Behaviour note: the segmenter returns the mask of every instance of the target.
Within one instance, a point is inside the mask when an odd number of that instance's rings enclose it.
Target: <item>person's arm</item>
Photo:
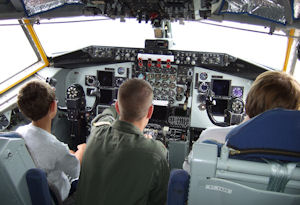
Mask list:
[[[114,105],[110,106],[112,107],[107,108],[100,114],[95,117],[92,121],[92,126],[99,126],[103,124],[111,124],[119,117]]]
[[[57,156],[58,156],[56,164],[56,168],[63,171],[69,178],[74,179],[78,178],[79,177],[80,167],[80,160],[78,159],[77,158],[75,154],[69,153],[72,151],[70,150],[69,150],[67,145],[62,143],[62,145],[60,144],[59,146],[57,143],[57,147],[61,147],[57,150]]]

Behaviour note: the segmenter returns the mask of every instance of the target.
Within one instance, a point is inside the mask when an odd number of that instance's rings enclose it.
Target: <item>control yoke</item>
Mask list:
[[[212,110],[212,107],[216,105],[216,101],[214,99],[214,92],[210,90],[209,89],[206,99],[206,108],[207,114],[211,122],[215,125],[222,127],[226,127],[232,125],[238,124],[242,122],[244,118],[244,103],[241,98],[231,97],[230,99],[228,108],[224,110],[224,122],[217,121],[214,117]]]

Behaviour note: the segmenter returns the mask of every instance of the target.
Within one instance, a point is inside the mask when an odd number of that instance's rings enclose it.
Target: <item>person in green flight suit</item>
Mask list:
[[[166,203],[167,191],[169,176],[170,172],[167,160],[167,150],[161,142],[152,139],[143,135],[143,131],[153,113],[153,90],[149,83],[141,79],[129,79],[120,86],[118,94],[118,98],[114,106],[106,109],[92,121],[91,133],[89,137],[86,150],[83,158],[79,181],[77,189],[76,201],[78,205],[85,205],[89,204],[94,205],[100,204],[105,205],[129,205],[133,204],[144,205],[162,205]]]

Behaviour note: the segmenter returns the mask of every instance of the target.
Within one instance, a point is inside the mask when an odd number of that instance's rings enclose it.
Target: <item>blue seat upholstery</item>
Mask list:
[[[171,171],[170,176],[168,188],[167,203],[167,205],[182,205],[186,204],[187,200],[189,184],[189,178],[190,180],[189,174],[185,171],[180,169],[176,169]]]
[[[300,111],[288,110],[278,108],[278,109],[269,110],[238,126],[228,133],[227,138],[227,146],[240,151],[238,154],[238,158],[262,158],[272,160],[281,160],[291,162],[300,162]]]
[[[33,169],[29,169],[26,174],[27,186],[28,184],[29,192],[31,197],[32,205],[52,205],[52,200],[48,184],[45,172],[40,169],[36,168],[31,168]]]

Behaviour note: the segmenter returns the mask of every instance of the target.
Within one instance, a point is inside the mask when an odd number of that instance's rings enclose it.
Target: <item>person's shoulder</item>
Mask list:
[[[199,139],[198,141],[201,142],[207,140],[216,140],[218,142],[223,143],[225,142],[225,138],[229,131],[230,132],[236,126],[234,125],[235,126],[221,127],[210,127],[205,130],[200,134]]]
[[[163,143],[157,140],[152,139],[148,139],[144,138],[142,144],[143,142],[143,150],[144,148],[146,152],[149,152],[158,155],[159,157],[166,158],[167,156],[167,150]]]
[[[202,132],[200,136],[209,135],[209,134],[218,133],[228,132],[236,126],[229,126],[227,127],[210,127],[206,129]]]
[[[25,132],[29,129],[29,125],[31,124],[26,124],[28,125],[23,125],[18,127],[16,130],[16,132],[20,133],[21,134]]]

